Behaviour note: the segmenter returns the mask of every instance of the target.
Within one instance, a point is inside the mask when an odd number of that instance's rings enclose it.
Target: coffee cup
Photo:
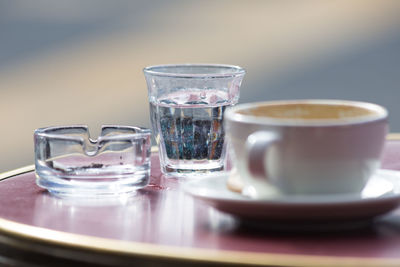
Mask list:
[[[380,158],[388,129],[387,117],[388,113],[386,109],[376,104],[352,101],[334,100],[288,100],[241,104],[231,108],[225,113],[225,125],[234,167],[244,186],[243,193],[254,198],[267,198],[274,194],[304,195],[317,194],[349,194],[360,193],[373,173],[380,165]]]

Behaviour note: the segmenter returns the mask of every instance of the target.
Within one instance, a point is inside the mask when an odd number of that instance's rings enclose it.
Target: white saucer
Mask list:
[[[386,213],[396,208],[400,203],[400,171],[384,170],[378,170],[374,176],[370,178],[365,188],[361,194],[329,195],[305,196],[291,196],[283,195],[271,197],[271,199],[255,200],[229,190],[226,185],[229,174],[215,176],[197,180],[192,180],[184,185],[185,192],[191,195],[195,198],[203,201],[214,207],[218,210],[245,219],[257,220],[288,221],[308,221],[312,222],[321,221],[342,221],[371,219],[375,217]]]

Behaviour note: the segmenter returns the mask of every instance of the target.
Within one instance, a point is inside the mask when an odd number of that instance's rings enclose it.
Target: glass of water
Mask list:
[[[148,88],[151,120],[154,135],[159,148],[159,153],[162,173],[173,176],[187,176],[208,174],[212,172],[222,171],[225,165],[226,147],[223,117],[225,109],[237,103],[239,98],[239,90],[246,70],[237,66],[223,65],[184,64],[182,65],[164,65],[145,67],[144,72]]]

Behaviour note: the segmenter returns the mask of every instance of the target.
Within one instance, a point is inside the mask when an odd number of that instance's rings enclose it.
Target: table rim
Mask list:
[[[27,247],[22,243],[27,242],[34,244],[38,244],[54,246],[65,249],[78,249],[82,252],[96,252],[105,255],[115,256],[122,255],[134,258],[136,257],[158,259],[168,262],[174,261],[204,263],[202,264],[211,263],[224,265],[229,264],[235,264],[245,266],[347,266],[400,266],[400,259],[391,258],[355,257],[303,255],[280,253],[270,253],[226,250],[216,250],[200,248],[191,248],[175,246],[159,245],[154,244],[120,240],[83,235],[48,229],[43,227],[33,226],[2,218],[0,218],[0,233],[21,242],[12,243],[14,246]],[[29,165],[24,167],[2,173],[0,173],[0,182],[13,177],[34,171],[34,165]],[[400,141],[400,133],[392,133],[387,136],[387,140],[396,140]],[[46,250],[44,247],[40,252],[46,254]],[[151,152],[156,152],[157,148],[153,147]]]

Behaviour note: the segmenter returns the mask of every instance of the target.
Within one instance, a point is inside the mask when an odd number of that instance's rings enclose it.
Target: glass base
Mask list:
[[[208,176],[211,174],[218,172],[223,172],[224,170],[224,165],[222,165],[219,160],[219,162],[217,163],[201,164],[168,164],[164,166],[162,166],[161,170],[163,174],[167,176],[182,177],[193,177]]]
[[[82,197],[87,198],[108,197],[113,197],[134,192],[138,189],[145,187],[149,183],[150,171],[145,171],[145,172],[126,175],[120,175],[112,178],[108,177],[99,177],[95,179],[80,179],[77,177],[65,177],[52,175],[48,175],[41,173],[40,175],[36,174],[37,178],[36,182],[38,186],[48,190],[50,193],[59,197]]]

